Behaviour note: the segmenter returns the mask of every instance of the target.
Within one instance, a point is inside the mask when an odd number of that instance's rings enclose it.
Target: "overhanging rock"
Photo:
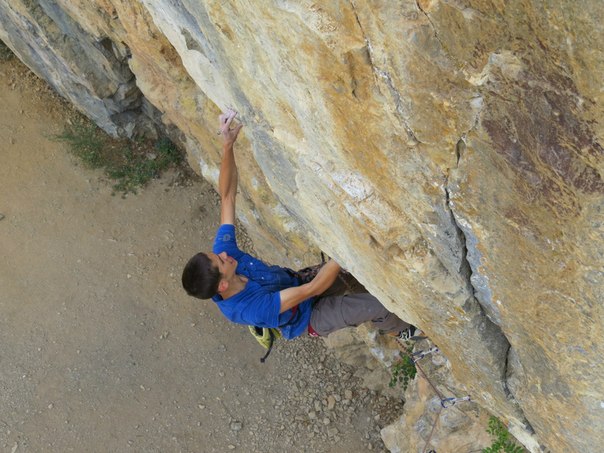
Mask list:
[[[263,257],[276,263],[300,264],[312,261],[318,247],[335,257],[392,310],[424,329],[450,360],[454,375],[482,406],[521,427],[526,420],[551,451],[592,451],[604,442],[601,420],[604,408],[602,264],[604,252],[602,157],[604,4],[598,0],[578,2],[416,0],[399,2],[360,0],[321,2],[282,0],[268,3],[173,0],[38,0],[1,0],[0,5],[0,36],[31,68],[111,134],[133,135],[145,122],[146,101],[159,111],[162,122],[179,128],[194,168],[215,183],[220,153],[214,125],[220,107],[237,106],[245,126],[237,157],[240,165],[241,215]]]

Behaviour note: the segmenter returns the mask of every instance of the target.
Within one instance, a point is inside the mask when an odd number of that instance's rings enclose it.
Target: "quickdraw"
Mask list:
[[[430,354],[434,353],[439,352],[439,348],[435,346],[427,350],[423,351],[412,352],[412,356],[413,362],[416,363],[423,358]]]
[[[453,397],[445,398],[444,396],[431,381],[423,369],[418,362],[422,358],[431,353],[437,352],[438,348],[434,347],[425,351],[421,351],[413,355],[417,357],[413,359],[415,365],[439,398],[440,400],[440,407],[437,414],[430,433],[424,447],[423,453],[428,453],[432,452],[436,453],[433,449],[428,451],[436,426],[440,418],[441,412],[444,409],[450,408],[459,402],[465,401],[470,402],[471,400],[470,396],[459,398]]]
[[[456,403],[465,401],[470,402],[471,398],[469,394],[468,396],[460,398],[453,397],[447,398],[441,400],[441,406],[446,409],[447,408],[454,406]]]

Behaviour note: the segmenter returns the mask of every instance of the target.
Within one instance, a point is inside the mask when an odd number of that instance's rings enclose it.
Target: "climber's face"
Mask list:
[[[209,258],[213,263],[219,270],[222,278],[228,281],[236,274],[236,270],[238,262],[232,257],[228,256],[226,252],[221,252],[220,254],[216,254],[212,253],[208,254]]]

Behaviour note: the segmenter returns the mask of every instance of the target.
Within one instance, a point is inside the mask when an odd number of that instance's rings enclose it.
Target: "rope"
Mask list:
[[[443,407],[441,406],[439,409],[432,427],[432,429],[428,438],[425,445],[422,453],[426,453],[431,441],[434,432],[437,424],[440,418],[440,415],[442,411]],[[435,453],[434,450],[430,450]]]
[[[444,407],[441,402],[440,406],[434,422],[429,436],[427,440],[422,453],[426,453],[427,449],[430,444],[431,440],[437,424],[439,420],[441,412]],[[445,399],[441,392],[437,389],[427,376],[423,369],[418,362],[415,362],[415,365],[440,399],[442,403],[442,401]]]
[[[421,373],[422,375],[426,380],[435,392],[439,397],[441,401],[445,400],[446,399],[442,394],[433,384],[427,376],[422,367],[416,362],[415,364],[417,368]]]
[[[423,453],[426,453],[429,446],[437,424],[440,418],[442,410],[453,406],[459,401],[470,401],[470,395],[462,398],[445,398],[444,396],[436,387],[427,376],[425,372],[418,362],[419,360],[426,355],[419,357],[418,361],[413,361],[416,367],[429,384],[436,394],[440,399],[441,404],[439,408],[429,436],[423,449]],[[433,449],[432,452],[436,453]]]

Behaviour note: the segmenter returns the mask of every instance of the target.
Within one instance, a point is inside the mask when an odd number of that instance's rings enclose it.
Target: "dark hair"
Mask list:
[[[182,279],[182,283],[183,287],[189,295],[201,299],[209,299],[218,293],[218,287],[221,277],[218,267],[214,265],[208,256],[204,253],[196,253],[188,262],[183,270]]]

